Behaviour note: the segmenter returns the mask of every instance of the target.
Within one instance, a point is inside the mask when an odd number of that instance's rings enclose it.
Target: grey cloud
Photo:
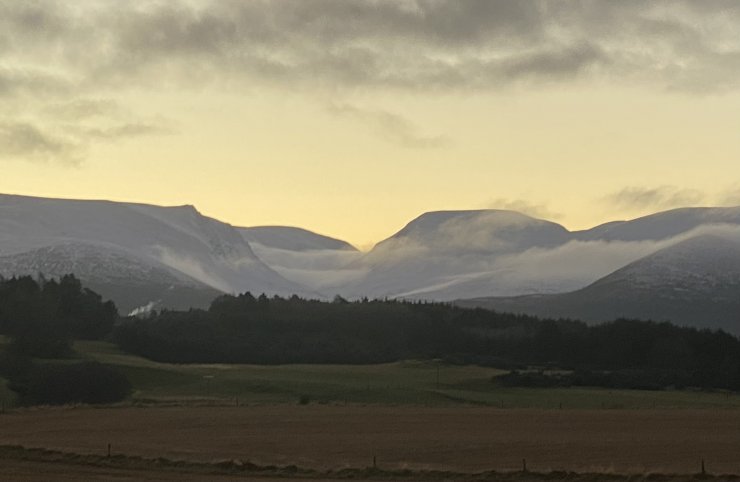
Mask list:
[[[69,81],[61,76],[50,73],[37,68],[13,68],[5,67],[0,63],[0,99],[28,95],[44,97],[67,94],[70,90],[71,86]]]
[[[446,136],[426,136],[419,134],[415,125],[402,116],[381,110],[364,109],[347,104],[330,104],[327,110],[334,115],[352,119],[367,125],[381,137],[397,145],[408,148],[433,148],[446,147],[452,143]]]
[[[80,165],[91,144],[95,142],[112,142],[150,135],[161,135],[170,134],[174,132],[171,128],[155,124],[133,123],[114,124],[103,128],[84,127],[77,125],[41,125],[28,122],[0,122],[0,158],[12,160],[18,160],[52,162],[60,162],[76,166]]]
[[[122,112],[121,107],[114,101],[110,99],[88,99],[82,98],[70,101],[54,103],[46,106],[43,110],[52,116],[62,120],[73,121],[79,121],[91,118],[109,117],[113,116],[118,117]]]
[[[469,88],[487,90],[523,80],[571,77],[604,60],[599,48],[588,43],[583,45],[547,38],[541,2],[477,1],[432,1],[410,2],[371,1],[287,1],[275,2],[218,2],[201,10],[167,7],[131,17],[117,34],[115,47],[121,54],[96,72],[102,76],[124,72],[152,72],[181,75],[180,67],[225,75],[245,76],[254,80],[308,85],[321,88],[390,87],[406,89]],[[177,64],[178,59],[197,63]]]
[[[356,92],[393,89],[424,94],[443,92],[489,92],[512,88],[535,88],[543,84],[596,81],[694,93],[722,92],[740,88],[740,35],[740,5],[730,1],[655,0],[650,2],[595,0],[564,2],[534,0],[209,0],[97,2],[93,1],[31,0],[20,2],[0,2],[0,107],[30,99],[42,105],[36,114],[81,124],[90,117],[114,115],[92,101],[59,107],[73,99],[114,99],[123,90],[163,91],[172,88],[224,88],[240,92],[255,86],[335,96],[340,104],[350,102]],[[391,112],[354,110],[340,107],[339,112],[371,127],[391,142],[408,147],[437,147],[448,142],[445,138],[419,134],[409,122]],[[91,132],[89,142],[132,134],[137,130],[130,126],[118,132]],[[148,124],[134,116],[110,124]]]
[[[46,132],[37,126],[27,123],[0,123],[0,157],[11,159],[27,159],[45,161],[61,161],[69,163],[77,163],[81,145],[69,139],[62,138]]]
[[[604,201],[612,205],[629,210],[637,210],[649,208],[667,208],[693,206],[703,201],[706,197],[702,192],[692,189],[684,189],[673,186],[662,186],[653,188],[641,187],[627,187],[617,192],[605,196]]]
[[[221,81],[262,81],[274,86],[299,85],[322,89],[393,88],[418,90],[443,89],[495,90],[526,81],[561,82],[584,77],[608,78],[615,82],[644,82],[659,88],[719,90],[736,87],[740,48],[734,25],[740,24],[740,8],[719,0],[703,2],[657,0],[650,2],[592,0],[577,2],[482,0],[285,0],[244,2],[232,0],[189,2],[115,2],[73,7],[52,0],[35,2],[13,2],[0,7],[0,24],[12,39],[4,44],[19,57],[44,58],[50,46],[60,63],[88,88],[112,83],[118,86]]]

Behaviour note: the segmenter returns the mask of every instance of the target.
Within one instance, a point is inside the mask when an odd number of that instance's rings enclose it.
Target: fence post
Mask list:
[[[702,475],[706,475],[705,464],[705,462],[703,458],[701,461],[701,473]]]
[[[107,445],[107,457],[110,457],[111,455],[111,445],[109,442]]]
[[[524,457],[522,460],[522,472],[526,473],[528,471],[527,468],[526,460]]]

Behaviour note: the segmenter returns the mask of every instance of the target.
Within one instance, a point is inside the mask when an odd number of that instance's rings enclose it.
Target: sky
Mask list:
[[[36,1],[0,0],[0,192],[50,197],[117,200],[168,205],[193,204],[203,213],[235,225],[295,225],[340,238],[365,248],[389,236],[421,213],[434,210],[496,208],[517,210],[577,229],[681,206],[740,205],[740,3],[733,0],[673,1],[326,0]]]

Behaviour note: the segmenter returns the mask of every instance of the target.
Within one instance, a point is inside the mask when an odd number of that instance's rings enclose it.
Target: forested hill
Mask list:
[[[723,332],[676,327],[670,324],[621,320],[595,326],[568,320],[541,320],[532,317],[504,314],[479,309],[471,310],[438,303],[432,304],[374,300],[351,302],[338,298],[331,303],[293,298],[254,296],[248,293],[238,296],[222,296],[215,300],[209,310],[193,310],[186,312],[164,311],[144,319],[128,319],[116,328],[113,337],[122,349],[156,360],[171,362],[284,364],[289,363],[340,363],[365,364],[416,358],[442,358],[450,362],[483,364],[511,368],[534,366],[576,370],[629,371],[631,377],[662,386],[687,386],[740,389],[740,340]]]

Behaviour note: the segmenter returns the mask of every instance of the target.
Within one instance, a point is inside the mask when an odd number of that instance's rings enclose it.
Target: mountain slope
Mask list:
[[[78,243],[69,243],[45,247],[14,255],[0,256],[0,275],[6,277],[22,274],[57,278],[69,273],[73,273],[84,282],[85,286],[99,293],[106,299],[114,299],[121,314],[127,314],[136,309],[151,303],[151,307],[166,307],[174,309],[184,309],[208,306],[211,300],[222,293],[195,280],[174,272],[155,262],[145,262],[112,247],[103,248],[93,245]]]
[[[209,293],[249,291],[288,294],[292,292],[306,293],[301,287],[285,279],[260,261],[238,232],[229,225],[202,215],[191,206],[163,207],[142,204],[50,199],[20,196],[0,195],[0,257],[4,258],[6,267],[13,266],[13,274],[36,274],[40,268],[49,269],[55,254],[47,248],[59,247],[58,254],[66,253],[67,258],[75,260],[75,270],[87,273],[88,278],[82,280],[92,283],[114,279],[121,283],[131,280],[133,284],[141,284],[136,276],[131,277],[132,270],[142,272],[141,267],[151,267],[149,274],[153,283],[159,285],[165,273],[172,278],[171,286],[201,289]],[[143,305],[158,300],[142,296],[139,301]],[[101,261],[104,266],[93,273],[91,265]],[[31,262],[33,251],[42,259]],[[25,253],[29,254],[25,258],[17,256]],[[126,262],[110,262],[114,259]]]
[[[558,246],[568,241],[569,232],[558,224],[530,217],[516,212],[497,210],[478,210],[474,211],[443,211],[426,213],[415,219],[394,235],[378,244],[354,265],[366,270],[367,274],[347,288],[354,296],[389,297],[413,297],[431,299],[453,299],[458,291],[458,286],[474,279],[490,279],[489,274],[501,268],[495,262],[501,257],[535,248],[547,249]]]
[[[740,208],[691,208],[672,210],[632,220],[609,223],[584,231],[570,232],[561,225],[510,211],[490,210],[429,212],[420,216],[367,253],[359,252],[346,242],[298,228],[274,226],[239,228],[202,215],[192,206],[163,207],[144,204],[66,200],[0,195],[0,275],[34,274],[58,275],[73,270],[85,283],[114,298],[124,311],[152,303],[172,307],[203,306],[218,292],[246,292],[330,298],[336,293],[348,298],[371,297],[396,297],[447,301],[458,299],[497,297],[495,303],[515,309],[540,310],[546,314],[582,314],[585,319],[603,319],[605,301],[598,303],[599,293],[613,290],[638,295],[624,283],[605,288],[609,273],[628,273],[620,270],[641,259],[643,271],[650,257],[692,238],[705,239],[687,255],[699,265],[686,267],[696,273],[713,262],[702,255],[715,252],[702,235],[729,236],[740,233]],[[650,311],[650,302],[620,303],[621,314],[641,317],[662,315],[667,311]],[[590,310],[570,293],[587,288],[597,291],[588,295],[595,304]],[[659,290],[659,284],[642,287],[642,291]],[[732,279],[715,278],[732,286]],[[535,294],[523,300],[510,297]],[[568,293],[558,299],[546,295]],[[628,306],[642,307],[624,312]],[[663,259],[661,266],[673,266]]]
[[[683,234],[702,226],[726,224],[731,225],[740,225],[740,207],[716,207],[712,208],[681,208],[653,214],[628,221],[617,221],[603,224],[587,230],[574,232],[574,238],[581,240],[628,241],[662,240]]]
[[[625,265],[692,236],[740,229],[740,208],[688,208],[671,210],[632,220],[608,223],[588,230],[571,232],[557,224],[508,211],[492,210],[431,212],[420,216],[390,238],[378,244],[361,262],[368,274],[346,288],[354,295],[383,296],[443,300],[478,297],[562,293],[582,288]]]
[[[688,239],[632,263],[580,290],[563,294],[498,298],[483,298],[457,301],[458,305],[470,307],[475,306],[547,317],[568,317],[593,322],[612,320],[620,317],[671,321],[675,323],[699,327],[720,328],[740,335],[740,241],[736,238],[704,235]]]

